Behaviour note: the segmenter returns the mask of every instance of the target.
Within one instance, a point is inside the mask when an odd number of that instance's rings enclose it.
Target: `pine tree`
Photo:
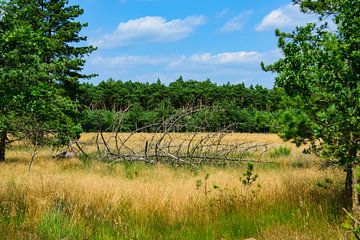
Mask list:
[[[79,84],[79,79],[92,77],[94,75],[84,75],[80,73],[85,63],[84,57],[96,49],[91,46],[80,46],[81,42],[85,41],[86,37],[80,35],[80,30],[87,26],[75,20],[82,14],[83,10],[78,6],[69,6],[68,0],[11,0],[0,2],[1,17],[0,22],[0,92],[1,96],[0,105],[0,161],[5,160],[5,146],[11,141],[7,138],[11,136],[13,140],[25,138],[36,144],[64,144],[70,139],[79,135],[81,128],[76,122],[77,107],[74,101],[77,96],[77,91]]]

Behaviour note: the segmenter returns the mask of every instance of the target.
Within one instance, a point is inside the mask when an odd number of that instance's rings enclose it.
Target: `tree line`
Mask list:
[[[81,107],[80,121],[84,131],[112,131],[113,122],[119,112],[125,112],[121,131],[132,131],[154,123],[163,121],[180,110],[186,108],[192,108],[203,109],[190,116],[179,131],[218,131],[224,129],[241,132],[267,132],[274,131],[283,95],[281,89],[268,89],[259,85],[246,87],[244,83],[218,85],[210,81],[185,80],[180,76],[177,80],[165,86],[159,79],[156,83],[127,82],[112,80],[103,81],[96,85],[86,83],[80,84],[76,93],[76,97]],[[147,128],[146,131],[152,131],[152,128]]]

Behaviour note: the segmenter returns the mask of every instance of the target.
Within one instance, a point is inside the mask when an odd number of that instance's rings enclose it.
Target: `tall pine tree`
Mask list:
[[[96,49],[91,46],[80,46],[81,42],[85,41],[86,37],[80,35],[80,31],[87,25],[76,21],[76,18],[83,14],[83,10],[78,6],[69,6],[68,0],[12,0],[0,2],[0,91],[1,96],[0,105],[0,162],[5,160],[5,147],[11,140],[24,139],[36,144],[65,144],[68,140],[77,136],[81,130],[80,126],[74,121],[77,111],[75,102],[79,79],[92,77],[92,75],[84,75],[80,73],[85,63],[84,57]]]

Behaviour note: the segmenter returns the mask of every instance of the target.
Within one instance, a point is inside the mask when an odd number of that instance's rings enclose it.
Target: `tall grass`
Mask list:
[[[246,169],[245,167],[214,168],[206,167],[193,171],[181,168],[175,169],[160,165],[148,166],[141,164],[120,164],[114,165],[93,161],[68,160],[64,161],[53,161],[41,156],[34,165],[31,174],[27,170],[26,161],[10,162],[0,165],[0,239],[244,239],[252,237],[259,239],[346,239],[344,231],[339,227],[343,219],[341,208],[341,185],[343,173],[335,169],[321,170],[313,167],[297,168],[283,164],[276,168],[270,168],[264,165],[255,165],[254,173],[260,175],[253,184],[244,186],[240,179]],[[204,185],[197,187],[197,180],[205,181],[206,173],[207,194],[203,190]],[[319,187],[319,183],[331,178],[331,183],[325,188]]]

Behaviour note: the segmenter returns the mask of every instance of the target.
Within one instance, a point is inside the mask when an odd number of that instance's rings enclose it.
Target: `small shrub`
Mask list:
[[[207,196],[211,191],[208,186],[208,180],[210,176],[210,174],[209,173],[205,173],[204,180],[198,179],[196,182],[196,187],[198,190],[202,190],[204,193],[206,197],[207,197]],[[216,189],[215,187],[214,189]]]
[[[285,146],[280,146],[280,147],[273,149],[274,150],[270,153],[270,157],[272,158],[285,157],[290,155],[291,153],[291,149]]]
[[[243,175],[244,178],[240,178],[240,179],[245,186],[249,186],[253,184],[256,180],[258,177],[258,175],[253,173],[254,168],[254,164],[250,162],[247,164],[247,168]]]

